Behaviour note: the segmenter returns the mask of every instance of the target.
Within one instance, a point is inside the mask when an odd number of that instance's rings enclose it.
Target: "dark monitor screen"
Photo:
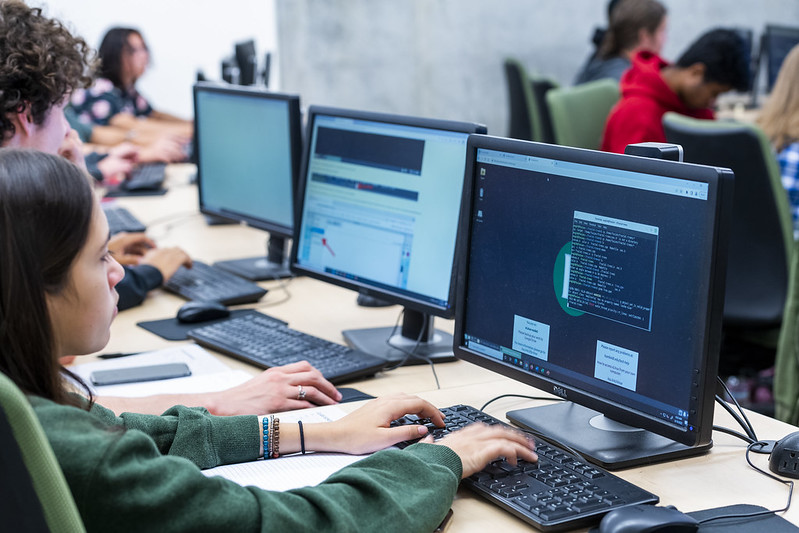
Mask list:
[[[731,172],[710,167],[474,135],[467,152],[467,193],[463,221],[462,276],[458,291],[455,336],[455,355],[571,401],[508,414],[512,421],[538,430],[575,449],[606,468],[621,467],[703,451],[710,446],[723,304],[726,240],[731,194]],[[634,427],[628,432],[609,427],[615,420]]]
[[[436,316],[450,318],[454,315],[454,290],[455,254],[464,175],[466,144],[469,133],[486,130],[480,125],[311,106],[309,113],[306,144],[298,190],[298,219],[291,265],[295,271],[405,306],[404,339],[417,348],[422,348],[434,333],[425,317]],[[387,333],[381,327],[372,344],[349,331],[344,334],[349,343],[365,351],[393,360],[404,359],[401,353],[386,346]],[[427,326],[414,332],[408,317],[420,315]],[[446,343],[439,351],[452,358],[451,343]]]
[[[767,82],[767,92],[770,93],[775,83],[784,59],[793,47],[799,44],[799,27],[788,27],[772,25],[767,25],[762,40],[762,51],[765,55]]]
[[[745,91],[751,91],[756,78],[757,60],[753,53],[753,48],[754,32],[748,28],[732,28],[742,40],[744,60],[748,70],[748,85]]]
[[[203,83],[194,86],[195,122],[200,212],[223,219],[240,222],[271,232],[272,241],[290,238],[293,232],[293,193],[301,155],[301,143],[299,97],[249,88]],[[283,253],[284,242],[272,242],[270,249],[273,255]],[[284,263],[284,259],[272,257],[272,263]]]

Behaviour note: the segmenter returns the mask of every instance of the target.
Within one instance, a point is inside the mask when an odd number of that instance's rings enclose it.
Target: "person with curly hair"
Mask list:
[[[23,146],[63,155],[78,165],[83,165],[83,155],[77,134],[71,131],[64,116],[64,108],[68,102],[67,96],[75,90],[85,87],[91,83],[87,68],[93,64],[93,52],[83,39],[73,37],[60,22],[41,16],[41,9],[28,7],[20,2],[5,2],[0,13],[0,91],[0,128],[3,146]]]

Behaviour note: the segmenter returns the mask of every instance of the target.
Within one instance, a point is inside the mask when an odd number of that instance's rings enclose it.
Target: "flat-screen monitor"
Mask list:
[[[756,78],[755,71],[757,64],[757,60],[754,51],[754,33],[752,29],[748,28],[737,27],[731,29],[741,38],[743,45],[743,49],[744,61],[747,66],[748,70],[747,76],[748,80],[748,84],[745,90],[747,92],[751,91]]]
[[[767,25],[761,40],[761,53],[766,65],[766,88],[768,93],[770,93],[775,83],[784,59],[794,46],[799,45],[799,27],[790,27],[774,25]]]
[[[201,83],[194,86],[194,105],[199,206],[202,213],[226,221],[239,222],[270,232],[265,254],[259,257],[220,262],[216,265],[252,280],[269,279],[290,276],[286,241],[293,235],[294,190],[301,154],[300,97],[246,87]]]
[[[392,336],[393,327],[346,330],[343,336],[351,346],[393,362],[415,363],[453,359],[451,335],[433,329],[433,316],[448,318],[454,317],[455,261],[465,164],[466,144],[469,133],[486,131],[482,125],[313,106],[308,111],[305,148],[298,186],[298,214],[292,251],[292,270],[404,306],[401,333]]]
[[[722,320],[728,227],[731,215],[732,173],[727,169],[476,135],[470,138],[467,154],[467,186],[464,198],[462,269],[456,301],[455,356],[558,396],[565,401],[507,413],[510,421],[548,436],[582,453],[589,460],[607,468],[619,468],[700,453],[710,448]]]
[[[239,85],[254,85],[256,81],[257,67],[257,59],[254,39],[236,43],[234,47],[235,57],[236,63],[239,69]]]

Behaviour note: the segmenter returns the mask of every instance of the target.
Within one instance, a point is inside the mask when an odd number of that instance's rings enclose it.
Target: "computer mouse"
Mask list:
[[[799,478],[799,432],[793,432],[775,443],[769,459],[769,469],[773,472],[779,475],[794,478]]]
[[[180,307],[176,316],[177,320],[182,323],[197,323],[230,316],[230,311],[221,303],[214,301],[189,301]]]
[[[614,509],[604,516],[599,526],[599,533],[693,533],[698,531],[699,525],[698,521],[673,507],[668,506],[664,507],[645,504],[641,504]]]

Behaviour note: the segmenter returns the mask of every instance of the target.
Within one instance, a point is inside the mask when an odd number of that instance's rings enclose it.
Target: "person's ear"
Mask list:
[[[697,84],[703,82],[705,77],[706,69],[706,65],[700,62],[698,62],[691,65],[687,68],[688,73],[693,82]]]
[[[34,125],[33,119],[30,112],[30,106],[27,106],[21,111],[9,113],[8,117],[14,126],[15,135],[22,135],[26,137],[30,137],[32,133],[31,129]]]

